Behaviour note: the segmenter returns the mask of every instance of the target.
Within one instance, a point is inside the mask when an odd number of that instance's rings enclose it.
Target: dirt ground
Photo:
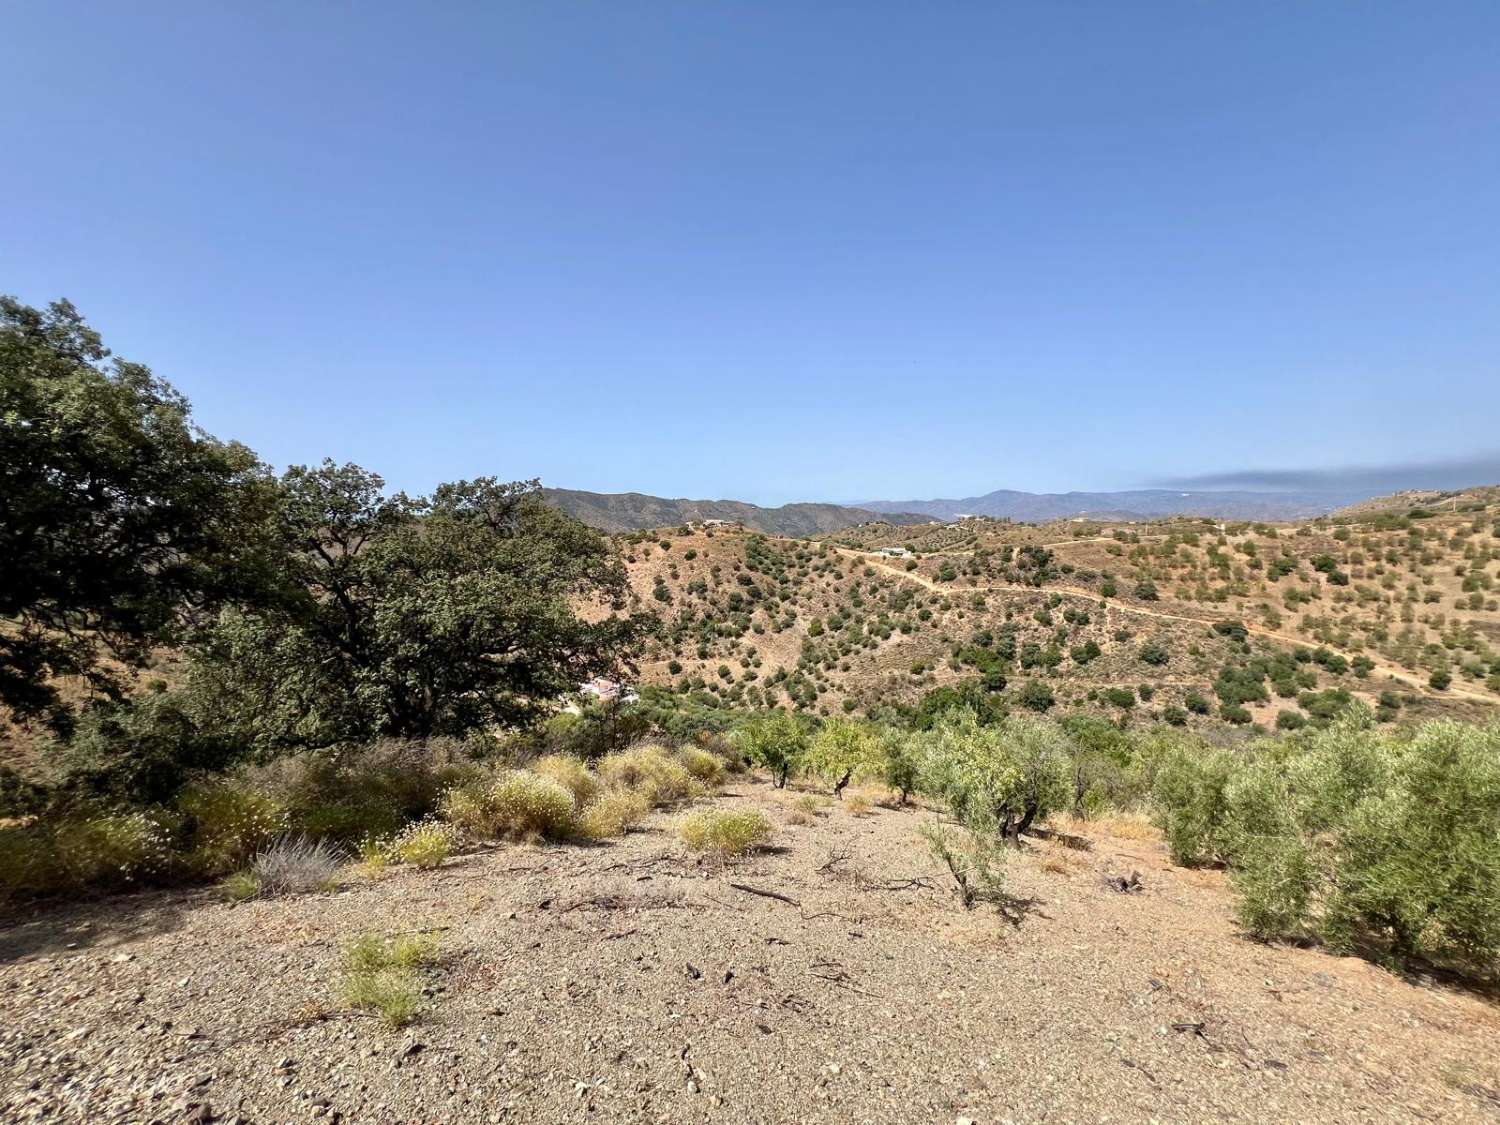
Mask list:
[[[717,802],[764,807],[777,827],[773,849],[719,869],[686,856],[665,813],[621,841],[595,846],[509,846],[453,859],[437,872],[402,870],[334,893],[227,905],[209,891],[145,893],[35,912],[0,929],[0,1119],[8,1121],[739,1122],[1326,1121],[1500,1121],[1500,1008],[1483,998],[1433,981],[1405,981],[1360,960],[1254,943],[1237,934],[1222,874],[1172,868],[1159,841],[1095,833],[1089,850],[1040,841],[1009,866],[1010,918],[987,906],[964,912],[916,835],[929,810],[875,808],[861,817],[836,804],[809,826],[787,823],[793,795],[738,778]],[[398,1031],[338,1005],[339,948],[354,934],[431,930],[442,944],[425,1016]],[[1115,891],[1105,877],[1140,875],[1139,891]]]

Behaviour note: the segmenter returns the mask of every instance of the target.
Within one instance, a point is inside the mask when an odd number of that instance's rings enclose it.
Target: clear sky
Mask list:
[[[409,491],[465,476],[538,477],[560,486],[772,502],[1131,487],[1183,476],[1428,461],[1500,450],[1500,3],[1304,3],[683,1],[104,3],[7,4],[0,41],[0,289],[35,304],[70,297],[120,354],[149,364],[188,394],[209,431],[244,440],[277,466],[331,456],[367,464]]]

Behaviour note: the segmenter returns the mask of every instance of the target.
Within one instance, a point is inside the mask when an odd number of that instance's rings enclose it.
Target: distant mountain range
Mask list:
[[[606,494],[578,490],[543,488],[544,499],[555,507],[594,528],[610,533],[679,525],[698,520],[717,519],[741,522],[748,528],[770,534],[794,537],[831,532],[864,523],[882,521],[897,524],[917,524],[931,522],[931,516],[891,511],[879,512],[826,503],[794,503],[771,509],[739,501],[670,499],[635,493]]]
[[[1359,490],[1323,491],[1226,491],[1161,489],[1043,494],[1006,490],[960,499],[866,501],[852,504],[794,503],[772,508],[731,500],[670,499],[632,492],[613,494],[550,488],[542,490],[548,502],[594,528],[613,533],[678,525],[707,518],[737,521],[756,531],[793,537],[833,532],[864,523],[880,521],[901,525],[950,520],[965,514],[1036,523],[1082,517],[1106,520],[1147,519],[1180,515],[1245,520],[1295,520],[1319,516],[1371,498],[1375,493]]]
[[[945,521],[965,514],[1034,522],[1089,516],[1107,519],[1151,518],[1178,515],[1260,520],[1291,520],[1315,517],[1376,495],[1368,491],[1193,491],[1152,489],[1128,491],[1043,494],[1006,490],[960,499],[947,499],[861,502],[850,507],[883,513],[911,513]]]

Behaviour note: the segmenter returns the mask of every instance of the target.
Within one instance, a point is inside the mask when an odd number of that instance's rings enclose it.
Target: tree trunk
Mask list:
[[[1039,806],[1037,802],[1033,801],[1028,804],[1020,820],[1015,827],[1015,837],[1018,841],[1021,835],[1029,830],[1037,814]]]

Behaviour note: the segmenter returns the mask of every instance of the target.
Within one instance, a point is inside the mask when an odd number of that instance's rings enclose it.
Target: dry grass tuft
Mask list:
[[[771,825],[763,814],[755,810],[728,811],[713,809],[704,809],[689,815],[679,824],[679,834],[688,847],[695,851],[710,853],[720,858],[742,855],[762,845],[770,839]]]
[[[582,762],[574,758],[555,754],[542,757],[530,767],[537,774],[557,783],[570,792],[577,807],[581,808],[591,803],[599,794],[602,788],[599,778]]]
[[[650,804],[643,793],[626,789],[616,789],[603,794],[580,815],[578,825],[581,834],[591,839],[600,839],[624,836],[632,827],[644,820],[650,811]]]
[[[710,790],[716,789],[723,784],[726,771],[725,764],[720,757],[708,751],[692,746],[680,748],[677,754],[678,760],[689,773],[706,788]]]
[[[870,800],[862,794],[855,793],[848,797],[842,804],[851,816],[864,816],[869,814],[872,806]]]
[[[794,801],[786,816],[788,823],[802,826],[814,824],[826,804],[825,800],[811,794],[803,794]]]
[[[337,844],[324,840],[314,841],[302,836],[291,836],[278,839],[258,854],[250,866],[249,873],[256,883],[258,894],[270,895],[330,890],[337,886],[339,870],[346,860],[345,852]]]
[[[456,832],[452,826],[435,820],[422,820],[409,825],[391,841],[386,850],[386,859],[423,869],[434,869],[441,865],[452,852],[456,842]]]
[[[1070,834],[1086,836],[1108,836],[1119,839],[1139,841],[1156,841],[1162,839],[1162,834],[1146,814],[1138,812],[1109,812],[1087,820],[1070,817],[1061,817],[1058,822],[1058,827]]]
[[[601,758],[597,764],[598,774],[608,787],[634,790],[643,794],[652,805],[663,805],[703,796],[707,789],[686,767],[661,746],[647,743]]]
[[[448,821],[465,831],[482,838],[555,839],[566,837],[575,829],[576,808],[573,793],[556,781],[522,769],[504,772],[492,781],[471,783],[451,789],[444,797],[443,814]]]
[[[374,1013],[389,1026],[400,1027],[413,1021],[420,1013],[423,1004],[420,971],[437,963],[438,949],[436,941],[424,935],[407,935],[390,938],[368,933],[356,939],[345,948],[342,992],[345,1003],[351,1008]]]

